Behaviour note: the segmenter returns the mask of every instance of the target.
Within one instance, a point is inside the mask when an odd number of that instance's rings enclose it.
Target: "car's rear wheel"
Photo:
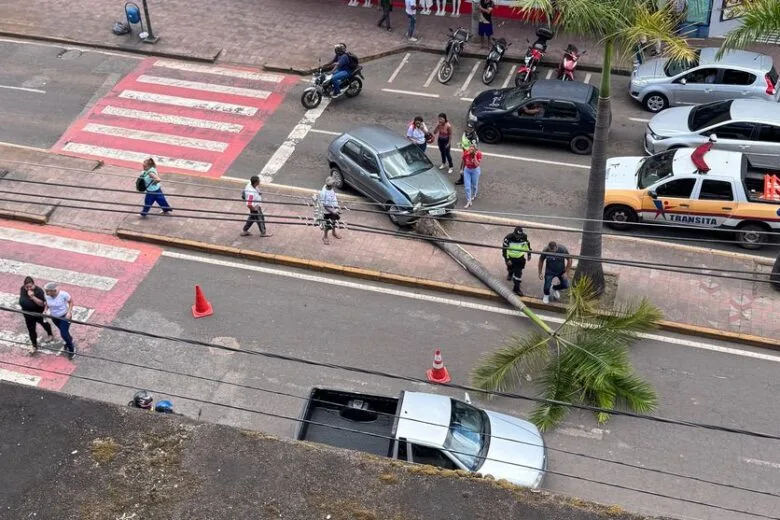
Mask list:
[[[647,95],[644,99],[643,104],[646,110],[651,112],[656,113],[668,108],[669,104],[667,97],[662,94],[658,93],[652,93]]]
[[[502,139],[502,135],[499,129],[492,125],[490,126],[484,126],[479,129],[478,134],[482,141],[488,144],[495,144],[499,143]]]
[[[610,206],[604,210],[604,219],[611,228],[618,230],[624,230],[630,228],[632,224],[638,221],[637,213],[630,207],[622,205],[616,205],[614,206]]]
[[[768,239],[766,232],[770,230],[769,229],[759,224],[749,223],[738,228],[737,235],[737,239],[740,247],[752,250],[759,249],[764,246]]]
[[[362,82],[359,78],[355,77],[350,81],[348,88],[345,92],[346,97],[350,98],[355,97],[361,93],[363,85]]]
[[[334,179],[335,183],[335,187],[339,189],[343,189],[346,184],[343,174],[340,169],[336,166],[332,166],[330,172],[330,177]]]
[[[581,155],[587,155],[591,153],[593,146],[593,141],[591,137],[583,135],[579,135],[574,137],[570,142],[570,148],[573,153]]]

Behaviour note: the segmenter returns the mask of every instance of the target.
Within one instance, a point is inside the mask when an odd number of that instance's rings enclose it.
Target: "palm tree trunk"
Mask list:
[[[536,325],[548,334],[553,335],[555,331],[550,327],[528,307],[524,303],[511,289],[500,280],[491,274],[483,265],[457,244],[435,240],[430,241],[447,254],[485,285],[504,299],[511,305],[522,312]],[[432,219],[423,219],[417,223],[417,232],[425,236],[434,237],[446,237],[446,233],[438,222]]]
[[[611,75],[611,63],[614,46],[614,38],[608,38],[605,43],[600,95],[598,102],[595,132],[587,194],[586,218],[583,227],[580,255],[587,258],[580,258],[574,277],[575,281],[583,277],[589,278],[596,293],[600,295],[603,291],[605,284],[603,268],[599,260],[602,255],[602,225],[605,189],[607,142],[611,118],[610,97]]]

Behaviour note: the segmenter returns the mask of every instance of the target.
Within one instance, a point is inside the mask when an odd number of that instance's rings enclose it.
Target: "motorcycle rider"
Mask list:
[[[513,281],[513,292],[519,296],[523,295],[520,287],[523,271],[527,261],[531,260],[531,247],[527,236],[521,226],[517,226],[513,231],[504,238],[502,246],[502,254],[506,263],[508,273],[507,280]]]
[[[467,151],[472,143],[478,148],[479,142],[474,123],[470,121],[467,124],[460,141],[460,145],[462,152]],[[465,164],[462,158],[459,169],[460,173],[459,179],[454,183],[457,185],[464,185],[464,178],[463,173]]]
[[[341,96],[341,82],[349,77],[352,72],[352,64],[346,48],[346,44],[342,43],[338,43],[334,47],[335,56],[331,62],[335,64],[332,70],[331,80],[333,87],[333,97],[336,98]]]

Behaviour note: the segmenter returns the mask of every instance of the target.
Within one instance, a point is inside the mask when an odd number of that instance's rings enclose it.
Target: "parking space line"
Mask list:
[[[462,101],[471,102],[475,99],[473,98],[465,97],[461,97],[460,100]]]
[[[400,90],[383,88],[382,91],[390,93],[404,94],[409,95],[425,97],[436,98],[441,97],[437,94],[424,93],[420,92]]]
[[[435,66],[426,80],[423,86],[424,88],[428,88],[430,85],[437,72],[441,65],[444,61],[444,57],[440,57]]]
[[[640,118],[629,117],[628,119],[632,121],[646,123],[650,122],[650,119]]]
[[[551,70],[553,69],[549,69],[547,75],[546,74],[546,79],[551,79],[553,71]]]
[[[411,53],[406,53],[405,55],[399,64],[390,77],[387,82],[392,83],[405,65],[408,63]]]
[[[22,87],[18,87],[6,85],[0,85],[0,88],[4,89],[21,91],[34,93],[45,94],[47,93],[45,92],[47,91],[38,89]]]
[[[499,154],[482,151],[483,156],[500,158],[521,161],[545,164],[585,169],[590,169],[590,165],[584,165],[580,164],[546,160],[526,157],[514,156],[502,154]]]
[[[341,132],[337,132],[324,130],[316,129],[313,128],[309,130],[309,132],[321,134],[328,135],[336,136],[341,135]]]
[[[507,88],[515,73],[516,69],[516,65],[512,65],[510,69],[509,73],[506,78],[502,85],[502,88]]]
[[[480,62],[476,62],[461,88],[456,91],[454,95],[456,96],[461,96],[466,93],[467,90],[470,83],[473,79],[479,67]]]
[[[587,73],[585,77],[584,82],[585,84],[589,84],[591,77],[592,79],[592,75],[591,73]]]

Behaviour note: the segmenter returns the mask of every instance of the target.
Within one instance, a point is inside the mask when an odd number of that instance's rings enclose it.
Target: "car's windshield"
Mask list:
[[[386,175],[390,179],[411,176],[425,171],[433,167],[433,164],[417,145],[412,143],[402,148],[397,149],[382,155],[380,159]]]
[[[594,112],[597,110],[599,95],[599,90],[594,88],[591,94],[589,101],[589,105],[593,108]]]
[[[529,88],[520,87],[513,89],[507,93],[503,101],[504,106],[510,108],[514,108],[520,105],[524,101],[530,97],[531,93]]]
[[[470,471],[476,471],[481,465],[486,455],[489,444],[490,427],[487,415],[484,411],[457,400],[451,399],[452,408],[449,431],[443,447],[455,457]]]
[[[730,111],[733,100],[729,100],[699,105],[693,108],[690,113],[688,122],[689,130],[697,132],[708,127],[731,120]]]
[[[700,50],[696,50],[693,58],[686,60],[679,60],[670,59],[665,66],[665,74],[669,77],[673,77],[699,65],[700,59]]]
[[[673,160],[677,150],[670,150],[643,159],[639,166],[638,171],[639,182],[638,186],[641,190],[654,184],[660,180],[672,174],[673,170]]]

